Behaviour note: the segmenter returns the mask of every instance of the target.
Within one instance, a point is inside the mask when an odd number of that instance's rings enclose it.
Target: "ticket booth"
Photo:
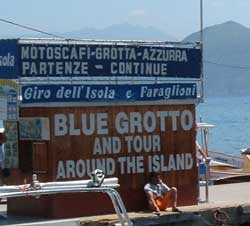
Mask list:
[[[178,206],[197,204],[198,188],[198,181],[195,148],[195,108],[197,101],[200,73],[200,49],[196,47],[156,45],[149,43],[142,43],[136,46],[131,43],[94,43],[47,40],[18,40],[17,45],[17,57],[19,57],[19,72],[22,80],[21,87],[22,100],[20,104],[18,125],[19,131],[19,172],[23,181],[24,175],[37,174],[39,181],[62,181],[88,179],[91,172],[98,168],[104,171],[106,177],[118,177],[120,185],[119,192],[128,211],[136,211],[145,210],[147,206],[143,188],[151,172],[160,172],[167,185],[178,187]],[[13,214],[46,217],[72,217],[115,212],[108,197],[102,194],[94,194],[78,193],[60,195],[42,196],[38,199],[32,197],[14,198],[8,199],[8,213]],[[25,82],[24,78],[28,78],[29,82]]]

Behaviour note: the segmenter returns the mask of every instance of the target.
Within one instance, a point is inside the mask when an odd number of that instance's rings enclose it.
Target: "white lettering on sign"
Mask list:
[[[80,47],[76,48],[75,46],[55,46],[57,47],[49,46],[22,46],[21,49],[21,59],[24,60],[30,59],[34,60],[39,59],[43,60],[47,59],[52,60],[61,60],[59,59],[68,60],[81,60],[85,58],[90,59],[90,48],[86,47]]]
[[[165,99],[169,99],[172,97],[194,96],[195,96],[196,91],[196,87],[195,83],[192,87],[180,87],[180,84],[175,84],[171,87],[156,87],[152,88],[149,86],[145,85],[141,87],[140,96],[142,98],[149,98],[164,97]]]
[[[114,75],[133,75],[137,74],[142,75],[152,75],[165,76],[168,74],[167,71],[167,63],[151,63],[129,62],[112,62],[110,66],[111,66],[111,74]]]
[[[56,98],[60,99],[75,98],[73,99],[78,98],[78,100],[81,96],[81,93],[84,87],[85,86],[78,86],[80,87],[73,86],[72,88],[68,88],[68,89],[63,86],[61,86],[56,92]]]
[[[125,145],[127,149],[127,153],[138,153],[147,152],[145,153],[152,152],[160,152],[161,148],[160,140],[160,136],[158,135],[137,135],[135,136],[124,136],[124,139]],[[122,149],[121,144],[122,144],[121,137],[115,136],[113,137],[96,137],[94,142],[93,151],[93,155],[99,154],[98,155],[116,154],[121,153]]]
[[[106,176],[114,175],[115,171],[115,162],[113,158],[104,158],[100,159],[84,159],[86,160],[81,159],[76,161],[72,160],[60,161],[58,161],[57,166],[57,172],[56,177],[57,179],[72,178],[80,178],[86,176],[90,176],[92,171],[96,169],[102,169]]]
[[[90,86],[89,85],[86,89],[86,91],[85,98],[92,99],[114,99],[115,97],[115,89],[111,89],[107,86],[103,89],[96,89]]]
[[[181,50],[175,49],[169,50],[157,49],[151,48],[149,49],[144,49],[143,54],[143,60],[158,61],[173,61],[182,62],[186,62],[188,61],[187,57],[186,50]]]
[[[72,45],[62,46],[35,46],[27,45],[21,47],[21,60],[38,60],[36,59],[45,60],[82,60],[86,59],[90,60],[91,58],[99,60],[133,60],[142,59],[143,61],[162,62],[174,61],[177,62],[186,62],[188,61],[186,49],[176,49],[154,48],[148,48],[138,49],[137,47],[127,46],[114,47],[112,46],[100,47],[96,47],[84,46],[76,46]]]
[[[137,133],[146,132],[154,132],[156,129],[158,124],[160,124],[160,128],[163,132],[167,131],[167,125],[166,120],[170,118],[172,127],[168,129],[174,131],[175,131],[180,128],[177,128],[177,119],[181,117],[185,116],[185,121],[181,120],[181,129],[187,128],[187,124],[188,122],[188,126],[193,125],[194,121],[192,114],[193,113],[188,110],[184,111],[186,112],[176,111],[157,111],[156,113],[152,112],[147,112],[143,113],[137,112],[133,112],[127,113],[123,112],[119,112],[116,117],[115,122],[115,126],[118,133],[123,134],[130,133],[134,133],[139,132]]]
[[[143,158],[144,160],[143,156],[129,156],[127,157],[120,157],[119,156],[118,161],[120,168],[120,173],[123,174],[131,174],[140,173],[144,173]]]
[[[51,97],[51,90],[49,89],[43,89],[39,88],[36,86],[32,88],[30,87],[26,89],[23,95],[24,95],[24,98],[28,100],[33,99],[39,100],[40,99],[50,99]]]
[[[181,151],[182,154],[168,154],[165,148],[162,151],[161,137],[158,133],[181,130],[188,131],[192,129],[194,124],[193,113],[189,110],[185,110],[133,112],[118,112],[109,119],[110,114],[101,112],[95,113],[80,113],[55,114],[54,120],[55,128],[55,136],[94,136],[91,142],[93,143],[92,148],[88,153],[92,152],[91,159],[86,159],[58,161],[57,170],[57,178],[81,178],[90,174],[94,169],[99,168],[103,170],[106,175],[125,174],[136,174],[148,172],[164,172],[184,170],[191,170],[194,166],[194,161],[191,153]],[[180,153],[179,149],[174,152]],[[111,129],[110,125],[114,126]]]
[[[188,62],[188,53],[186,49],[152,47],[119,46],[107,45],[103,46],[99,45],[90,45],[86,46],[78,45],[47,45],[47,46],[40,44],[36,45],[21,45],[21,64],[22,76],[71,76],[94,75],[99,76],[108,75],[155,76],[174,76],[168,68],[171,62],[179,63],[184,63]],[[6,65],[12,62],[11,56],[8,55],[1,60],[0,56],[0,67],[2,62]]]
[[[71,123],[70,124],[69,133],[73,135],[73,136],[80,135],[80,129],[79,128],[75,128],[75,119],[73,114],[70,114],[69,117],[69,119]]]
[[[95,58],[99,60],[120,60],[124,59],[131,60],[136,60],[136,53],[134,48],[128,47],[114,47],[116,48],[110,47],[97,47],[95,50],[94,55],[95,53]]]
[[[191,170],[194,166],[194,160],[191,153],[184,153],[180,154],[174,154],[164,155],[166,154],[144,156],[140,155],[134,156],[122,156],[117,158],[117,160],[110,158],[91,159],[67,160],[63,161],[61,160],[57,162],[57,168],[56,177],[57,179],[82,178],[88,176],[90,176],[92,171],[98,168],[104,171],[105,175],[110,176],[117,174],[142,174],[146,172],[168,172],[185,170]],[[145,164],[147,161],[147,167]]]
[[[177,130],[177,118],[180,114],[180,112],[178,111],[170,111],[169,114],[170,118],[171,116],[172,122],[172,130],[175,131]]]
[[[82,98],[92,100],[102,99],[100,100],[106,99],[110,99],[112,100],[116,98],[116,91],[108,86],[103,86],[103,88],[95,88],[92,86],[88,86],[84,85],[78,86],[73,85],[69,87],[69,85],[63,85],[52,87],[54,89],[51,89],[51,87],[42,86],[38,86],[32,85],[33,86],[25,87],[23,89],[23,99],[27,101],[30,100],[34,101],[35,100],[48,100],[52,99],[54,101],[62,99],[71,101],[72,99],[74,100],[79,99],[77,100],[82,100]]]
[[[55,136],[65,136],[68,132],[68,127],[66,126],[67,120],[67,116],[64,114],[55,114],[54,120],[55,126]]]
[[[146,135],[142,136],[136,135],[138,136],[125,136],[125,140],[127,144],[127,149],[128,153],[134,152],[136,153],[140,153],[144,151],[147,152],[159,152],[160,150],[161,145],[160,144],[160,136],[158,135]]]
[[[182,112],[181,119],[182,128],[186,131],[190,130],[192,128],[194,121],[189,119],[193,118],[192,115],[192,113],[190,111],[186,110],[185,110]]]
[[[188,170],[192,169],[194,165],[194,161],[192,155],[189,153],[182,153],[184,154],[180,154],[172,155],[174,154],[166,155],[158,155],[148,156],[148,166],[149,172],[160,172],[171,171],[184,170]]]
[[[193,115],[191,111],[187,110],[182,111],[160,111],[154,112],[148,111],[143,113],[141,112],[129,112],[131,113],[119,112],[117,113],[114,120],[115,129],[118,134],[127,134],[142,133],[144,132],[151,133],[155,131],[159,125],[161,132],[172,131],[176,131],[182,129],[186,131],[191,129],[193,125],[194,121]],[[55,114],[55,118],[54,122],[55,128],[55,136],[73,135],[75,136],[83,134],[84,135],[107,135],[109,132],[108,117],[108,113],[91,113],[87,114],[85,113],[81,114],[81,128],[75,128],[75,114],[69,113],[68,115],[64,114]],[[167,123],[167,119],[171,121],[170,127]],[[177,120],[181,120],[179,124],[177,124]]]
[[[102,155],[103,154],[116,154],[121,152],[121,141],[119,137],[96,137],[95,140],[94,145],[93,152],[94,156],[96,154]]]
[[[85,114],[85,113],[81,115],[81,128],[75,128],[75,116],[73,113],[69,113],[68,116],[65,114],[55,114],[54,122],[55,128],[55,136],[73,135],[74,136],[80,135],[81,133],[84,135],[91,135],[96,134],[103,135],[108,134],[107,120],[108,114],[106,113],[90,113],[89,115]]]
[[[28,62],[24,61],[23,63],[22,61],[22,74],[23,76],[28,75],[47,75],[45,76],[54,75],[65,75],[63,76],[70,75],[87,75],[88,73],[88,62]]]
[[[5,53],[7,54],[3,56],[0,56],[0,67],[14,67],[15,65],[15,56],[8,52],[9,53]]]

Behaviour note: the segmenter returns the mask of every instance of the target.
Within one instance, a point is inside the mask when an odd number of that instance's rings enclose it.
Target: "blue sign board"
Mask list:
[[[13,79],[17,78],[18,73],[17,64],[17,40],[13,39],[9,39],[11,40],[0,40],[0,78],[4,78]]]
[[[39,44],[33,43],[31,44],[20,44],[19,47],[20,58],[19,63],[21,77],[67,77],[106,76],[117,76],[158,77],[181,78],[200,78],[201,72],[201,50],[193,48],[182,48],[155,46],[129,45],[114,45],[74,44]]]
[[[107,103],[112,103],[131,102],[135,103],[139,101],[163,101],[174,100],[197,99],[197,90],[196,83],[170,83],[168,84],[144,84],[128,85],[124,84],[118,85],[71,85],[67,84],[55,85],[26,85],[22,87],[22,104],[64,103],[69,102],[78,103],[82,102]]]

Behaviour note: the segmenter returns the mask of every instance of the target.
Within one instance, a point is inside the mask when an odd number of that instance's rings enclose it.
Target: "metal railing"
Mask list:
[[[33,196],[38,198],[42,195],[46,195],[62,193],[90,192],[95,192],[106,193],[110,198],[117,215],[122,226],[131,226],[133,225],[127,213],[126,209],[122,200],[119,194],[115,189],[115,188],[119,187],[118,180],[117,178],[110,178],[104,179],[104,173],[102,177],[96,175],[92,176],[92,180],[67,181],[61,182],[54,182],[40,183],[37,179],[36,173],[32,176],[32,181],[30,184],[26,184],[13,186],[0,186],[0,198],[6,198],[28,196]]]

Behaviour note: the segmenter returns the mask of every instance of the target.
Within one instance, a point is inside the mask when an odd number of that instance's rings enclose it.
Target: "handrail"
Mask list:
[[[25,196],[33,196],[38,198],[42,195],[48,195],[62,193],[90,192],[96,192],[107,193],[111,200],[117,215],[122,226],[131,226],[133,225],[127,213],[126,209],[122,200],[119,194],[115,189],[115,188],[119,187],[119,183],[115,183],[119,180],[116,178],[112,178],[102,179],[101,184],[98,183],[101,181],[96,181],[96,177],[92,177],[92,180],[82,180],[77,183],[77,181],[52,182],[44,183],[40,183],[36,178],[35,173],[32,178],[33,179],[31,184],[26,184],[14,186],[0,186],[0,198],[20,197]]]

